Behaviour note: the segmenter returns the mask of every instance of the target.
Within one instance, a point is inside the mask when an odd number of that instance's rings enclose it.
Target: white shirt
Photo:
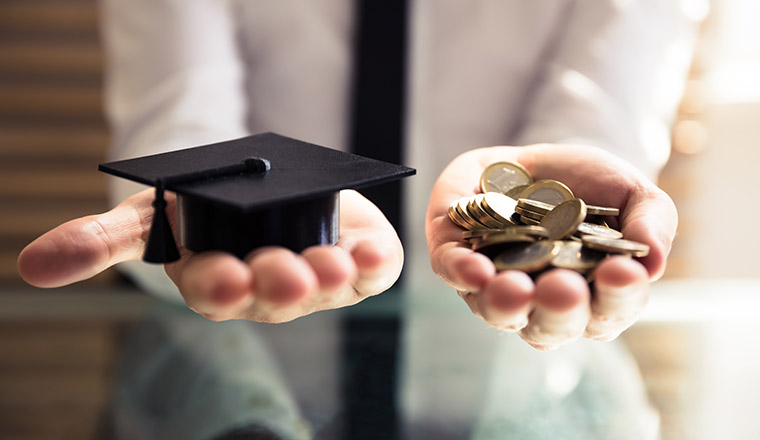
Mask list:
[[[419,174],[408,181],[407,273],[429,273],[424,235],[424,214],[431,188],[442,169],[459,154],[474,147],[552,142],[583,143],[601,146],[629,161],[653,177],[669,156],[669,126],[682,91],[695,38],[695,19],[687,15],[688,0],[420,0],[411,2],[407,121],[405,165],[417,168]],[[104,0],[104,40],[109,68],[106,80],[106,106],[115,137],[110,159],[129,158],[271,131],[338,149],[346,149],[352,70],[353,3],[349,0]],[[137,190],[133,184],[116,180],[110,192],[116,202]]]

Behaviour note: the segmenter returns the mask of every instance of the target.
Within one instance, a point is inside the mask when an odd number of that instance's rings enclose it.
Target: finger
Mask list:
[[[253,275],[248,265],[233,255],[221,252],[205,252],[197,254],[190,254],[178,262],[166,265],[166,272],[178,287],[189,308],[209,319],[217,321],[232,319],[238,319],[246,317],[246,310],[254,300],[252,291]]]
[[[351,255],[357,270],[357,276],[353,284],[358,296],[357,300],[367,296],[378,294],[390,288],[400,276],[404,261],[403,248],[396,232],[380,210],[371,202],[356,191],[341,191],[341,230],[340,239],[337,245]]]
[[[367,240],[357,242],[350,251],[357,268],[357,277],[353,284],[354,288],[360,296],[370,296],[378,294],[390,288],[399,277],[403,261],[403,256],[399,264],[399,257],[393,246],[389,246],[385,243]]]
[[[535,295],[535,307],[529,319],[528,325],[520,332],[520,336],[527,342],[536,348],[543,350],[553,349],[581,336],[585,329],[590,317],[589,297],[590,293],[585,279],[576,272],[562,269],[554,269],[540,276],[536,282]]]
[[[482,254],[459,246],[444,246],[437,254],[436,268],[435,272],[450,285],[460,290],[473,291],[482,291],[489,283],[493,281],[496,271],[494,264],[489,258]]]
[[[89,278],[120,262],[141,258],[153,215],[153,190],[148,189],[129,198],[107,213],[85,217],[68,222],[46,233],[28,245],[20,254],[18,260],[18,270],[23,279],[29,283],[38,287],[59,287]],[[167,201],[173,200],[173,196],[167,193]]]
[[[448,284],[459,290],[468,291],[481,291],[494,277],[496,270],[491,260],[484,255],[473,251],[465,246],[461,241],[461,230],[455,227],[448,218],[440,217],[433,220],[428,227],[429,244],[431,263],[434,272]]]
[[[627,257],[614,257],[606,259],[595,271],[595,294],[591,304],[591,318],[585,332],[584,336],[598,340],[612,340],[629,327],[637,320],[646,305],[648,299],[649,283],[647,271],[641,264]]]
[[[306,261],[311,267],[317,278],[320,301],[337,301],[342,298],[335,298],[336,295],[346,291],[351,287],[351,283],[356,279],[357,273],[356,265],[348,252],[344,249],[334,246],[315,246],[307,249],[301,253]]]
[[[518,271],[505,271],[496,275],[481,294],[477,296],[481,313],[484,320],[494,327],[510,331],[517,331],[523,329],[528,323],[528,316],[533,307],[535,286],[531,279],[526,273]]]
[[[638,259],[648,271],[650,281],[659,279],[665,271],[666,263],[676,231],[678,220],[677,211],[671,199],[659,190],[652,195],[642,194],[635,195],[629,202],[630,209],[627,209],[621,221],[623,226],[622,231],[625,238],[649,245],[649,252],[647,256]]]
[[[300,255],[294,253],[288,249],[276,247],[258,249],[249,260],[249,265],[253,273],[253,290],[258,311],[272,314],[269,318],[279,322],[282,319],[292,319],[308,312],[304,311],[292,315],[295,309],[299,308],[318,290],[318,279],[308,262]],[[283,313],[278,315],[279,310]]]

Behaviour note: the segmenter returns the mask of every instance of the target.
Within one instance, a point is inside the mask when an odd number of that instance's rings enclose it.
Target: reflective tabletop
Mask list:
[[[324,439],[557,439],[756,438],[760,425],[746,410],[760,405],[760,381],[755,376],[760,359],[752,353],[760,337],[753,307],[758,281],[717,280],[664,282],[653,285],[651,304],[642,320],[612,344],[580,340],[552,352],[535,351],[514,335],[494,330],[473,316],[453,291],[428,292],[390,291],[346,310],[324,312],[279,325],[238,321],[213,323],[180,306],[168,304],[132,290],[100,292],[71,289],[56,293],[10,292],[1,296],[0,322],[5,330],[0,342],[5,347],[33,322],[38,326],[52,325],[62,334],[85,322],[120,322],[118,338],[111,338],[113,361],[104,365],[106,379],[94,438],[227,439],[245,438]],[[4,351],[5,384],[14,375],[13,365],[30,365],[28,344],[17,351]],[[16,417],[11,385],[6,384],[0,421]],[[69,356],[88,356],[88,349],[72,341]],[[49,345],[38,341],[39,349],[56,352],[55,339],[48,336]],[[28,389],[44,396],[49,390]]]

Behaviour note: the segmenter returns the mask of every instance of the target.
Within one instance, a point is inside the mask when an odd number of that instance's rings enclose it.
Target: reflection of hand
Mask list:
[[[194,253],[180,248],[181,260],[165,266],[166,272],[178,287],[189,307],[211,320],[244,319],[266,322],[284,322],[321,310],[337,308],[354,304],[368,296],[380,293],[390,287],[399,276],[403,262],[403,251],[399,239],[391,225],[374,205],[355,191],[343,191],[340,195],[340,239],[336,246],[315,246],[296,254],[284,248],[272,247],[257,249],[244,261],[223,252]],[[88,278],[119,262],[141,258],[153,215],[153,190],[149,189],[134,195],[109,212],[70,221],[41,236],[22,251],[18,261],[19,272],[28,283],[41,287],[58,287]],[[174,224],[174,196],[167,194],[169,219]]]
[[[671,199],[629,164],[602,150],[591,147],[547,144],[522,147],[495,147],[473,150],[458,157],[444,170],[433,189],[426,219],[426,231],[433,270],[443,279],[457,290],[475,314],[494,327],[518,332],[525,341],[538,349],[552,349],[581,335],[598,340],[611,340],[635,322],[646,304],[648,296],[648,282],[662,276],[677,224],[677,212]],[[582,276],[569,270],[553,269],[538,277],[535,282],[525,273],[517,271],[496,272],[493,263],[484,255],[474,252],[463,242],[460,229],[447,218],[448,206],[453,200],[479,192],[479,177],[487,165],[499,161],[515,161],[525,166],[536,180],[547,179],[559,180],[569,186],[576,195],[590,204],[620,208],[619,225],[624,237],[650,245],[649,255],[636,260],[618,256],[605,259],[597,268],[593,295]]]

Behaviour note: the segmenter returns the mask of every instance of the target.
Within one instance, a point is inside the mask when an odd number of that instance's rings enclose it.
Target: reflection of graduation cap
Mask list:
[[[165,212],[164,189],[177,193],[179,237],[183,246],[193,251],[222,250],[242,257],[255,248],[264,245],[281,245],[298,252],[312,245],[336,243],[339,235],[338,191],[388,182],[415,174],[414,169],[330,149],[270,133],[266,133],[225,142],[100,165],[99,169],[110,174],[156,187],[155,214],[144,257],[145,261],[160,263],[176,261],[179,257]]]

